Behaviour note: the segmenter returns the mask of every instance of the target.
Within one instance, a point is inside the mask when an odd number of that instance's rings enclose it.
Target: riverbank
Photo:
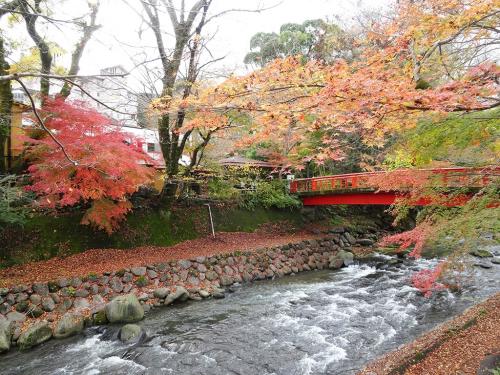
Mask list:
[[[48,260],[29,263],[0,270],[0,287],[7,287],[19,284],[28,284],[36,282],[47,282],[59,278],[83,277],[92,274],[100,274],[106,272],[112,272],[127,268],[161,262],[165,262],[199,256],[208,256],[246,250],[250,251],[261,248],[268,247],[322,237],[317,231],[300,230],[294,233],[286,233],[269,225],[251,233],[241,232],[218,232],[215,239],[210,236],[206,236],[198,239],[190,240],[171,246],[145,246],[129,249],[116,249],[110,248],[89,250],[63,258],[57,257]]]
[[[117,250],[97,250],[77,255],[78,260],[70,258],[61,261],[67,266],[54,268],[54,261],[41,262],[8,270],[10,274],[26,280],[43,280],[30,283],[17,283],[9,288],[0,288],[0,345],[0,351],[8,350],[11,344],[26,349],[46,341],[52,337],[65,337],[82,331],[84,327],[109,322],[118,323],[139,320],[151,309],[187,299],[198,300],[211,297],[224,298],[224,289],[232,284],[268,279],[310,270],[327,268],[337,269],[352,263],[354,256],[349,250],[355,245],[374,243],[375,234],[367,234],[357,238],[343,228],[338,227],[330,230],[328,234],[302,233],[277,236],[263,233],[243,234],[219,234],[218,241],[208,239],[191,241],[168,248],[144,248],[117,254]],[[124,315],[131,311],[138,312],[134,317],[122,316],[116,319],[116,314],[108,311],[116,302],[130,307],[121,310]],[[62,272],[79,276],[69,277],[61,276]],[[89,270],[107,270],[97,273]],[[29,278],[24,273],[31,270]],[[48,276],[55,277],[47,281]]]
[[[358,375],[394,375],[398,374],[413,375],[489,375],[493,373],[488,370],[500,367],[500,292],[484,301],[468,309],[462,314],[448,321],[410,343],[401,347],[366,366]],[[495,357],[497,365],[493,365]]]

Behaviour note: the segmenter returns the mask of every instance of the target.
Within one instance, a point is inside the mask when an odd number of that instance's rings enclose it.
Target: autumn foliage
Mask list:
[[[500,70],[497,64],[486,59],[492,29],[498,20],[496,9],[499,3],[494,0],[479,1],[406,0],[397,2],[393,10],[394,14],[382,21],[374,22],[357,42],[362,52],[354,61],[336,60],[328,65],[317,59],[306,61],[300,56],[291,56],[272,61],[260,69],[245,76],[232,76],[216,86],[194,88],[188,97],[165,97],[157,101],[154,106],[161,113],[175,113],[180,108],[189,112],[193,117],[206,115],[207,111],[217,112],[219,121],[225,122],[224,116],[235,111],[244,112],[251,117],[250,136],[241,142],[242,146],[264,142],[271,145],[273,161],[299,168],[311,158],[319,163],[329,160],[337,160],[343,156],[336,139],[340,133],[355,133],[360,135],[366,144],[376,147],[384,146],[390,136],[415,127],[423,114],[439,117],[451,112],[484,110],[498,105],[497,93]],[[311,134],[320,132],[321,143],[315,147],[313,155],[303,155]],[[479,53],[480,58],[464,60]]]
[[[82,224],[92,225],[109,233],[116,229],[119,223],[131,208],[131,204],[127,198],[141,186],[150,182],[153,175],[152,169],[145,166],[148,156],[137,146],[135,141],[111,124],[111,120],[78,102],[71,103],[58,100],[47,100],[42,111],[46,126],[55,134],[67,153],[76,163],[71,163],[57,144],[46,135],[40,139],[31,139],[32,146],[27,150],[30,163],[29,172],[33,181],[28,188],[39,196],[38,203],[42,208],[59,209],[70,206],[81,205],[87,208],[82,220]]]
[[[443,264],[439,263],[434,269],[425,269],[413,274],[411,279],[412,283],[425,297],[429,297],[435,291],[440,290],[445,288],[444,284],[438,282],[439,277],[440,277],[443,271]]]

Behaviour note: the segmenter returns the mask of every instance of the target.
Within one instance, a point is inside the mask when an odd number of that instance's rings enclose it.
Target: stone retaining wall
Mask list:
[[[11,345],[25,349],[54,337],[66,337],[82,330],[84,326],[104,324],[110,320],[115,323],[138,320],[124,316],[116,318],[117,313],[110,310],[114,306],[119,310],[129,302],[131,311],[139,309],[146,313],[152,308],[167,305],[176,301],[195,300],[224,297],[224,288],[233,284],[268,279],[310,270],[327,268],[336,269],[353,262],[353,254],[347,250],[354,244],[368,245],[370,238],[356,239],[342,228],[333,230],[322,239],[311,240],[248,252],[237,252],[155,264],[105,273],[101,275],[90,274],[85,277],[68,279],[64,278],[46,283],[37,283],[0,289],[0,352],[8,350]],[[136,310],[136,316],[142,316]]]

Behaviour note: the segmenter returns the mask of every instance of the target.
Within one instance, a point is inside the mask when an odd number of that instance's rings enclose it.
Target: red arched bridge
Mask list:
[[[418,205],[440,204],[447,206],[461,206],[479,189],[491,184],[499,184],[500,166],[490,166],[479,168],[447,168],[404,170],[344,174],[310,178],[297,179],[290,181],[290,192],[298,194],[306,206],[323,205],[390,205],[394,203],[396,199],[403,197],[409,197],[417,190],[421,190],[423,186],[436,187],[441,193],[441,197],[449,198],[436,201],[436,197],[425,196],[421,194],[409,204]],[[466,188],[464,193],[454,194],[458,188]]]

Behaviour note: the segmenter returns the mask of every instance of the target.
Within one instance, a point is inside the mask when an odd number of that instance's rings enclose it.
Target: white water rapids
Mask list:
[[[499,265],[489,269],[475,269],[475,276],[467,287],[459,294],[444,291],[425,299],[410,285],[409,278],[413,272],[433,265],[435,261],[419,260],[377,269],[374,262],[355,265],[336,271],[313,271],[277,280],[259,282],[242,286],[222,300],[208,300],[154,310],[141,324],[148,333],[148,339],[136,345],[125,345],[116,340],[116,333],[119,327],[92,328],[85,331],[84,335],[63,340],[53,340],[26,353],[14,351],[0,357],[1,373],[6,375],[21,374],[53,375],[72,374],[217,374],[260,375],[353,374],[369,361],[405,343],[500,289]],[[380,257],[379,261],[387,261],[387,257]]]

